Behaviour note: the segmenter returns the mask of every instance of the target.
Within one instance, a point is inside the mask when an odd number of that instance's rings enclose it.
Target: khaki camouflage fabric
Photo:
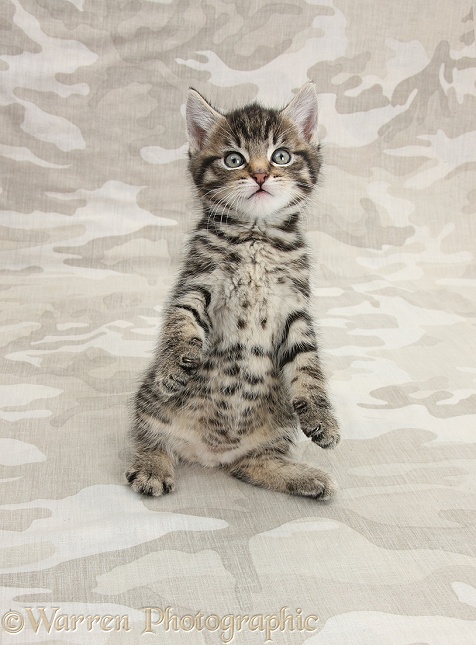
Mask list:
[[[476,144],[475,35],[471,0],[128,0],[1,0],[0,25],[1,380],[0,387],[0,643],[137,644],[273,643],[307,645],[468,645],[476,643],[476,341],[475,332]],[[301,457],[332,473],[341,486],[335,501],[320,503],[261,490],[214,470],[181,466],[176,492],[162,499],[142,498],[127,487],[124,475],[132,454],[128,443],[129,401],[151,356],[165,297],[175,277],[184,239],[192,224],[195,206],[187,171],[184,107],[188,86],[193,86],[224,110],[255,99],[273,106],[284,106],[308,79],[318,85],[324,166],[315,209],[308,216],[309,241],[315,255],[315,307],[332,398],[342,424],[343,440],[333,453],[320,450],[302,435]]]

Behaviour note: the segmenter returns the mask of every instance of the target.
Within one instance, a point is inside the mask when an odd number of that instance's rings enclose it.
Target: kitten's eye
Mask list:
[[[289,152],[283,148],[275,150],[271,158],[271,161],[278,165],[284,165],[288,164],[291,160],[291,156]]]
[[[240,153],[236,152],[231,152],[224,157],[224,161],[225,165],[229,168],[239,168],[245,164],[245,158]]]

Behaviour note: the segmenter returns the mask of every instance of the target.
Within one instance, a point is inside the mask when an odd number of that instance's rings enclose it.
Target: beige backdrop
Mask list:
[[[476,642],[475,519],[475,360],[476,114],[474,22],[470,0],[235,0],[1,0],[0,63],[1,337],[0,420],[0,643],[217,643],[227,641],[226,616],[259,616],[237,630],[232,643],[305,643],[309,645],[469,645]],[[224,109],[255,99],[280,107],[309,79],[318,85],[324,166],[317,209],[308,216],[309,241],[316,255],[315,296],[331,391],[343,428],[343,441],[333,454],[324,453],[302,436],[302,457],[332,472],[342,487],[336,501],[325,504],[263,491],[214,471],[182,467],[176,492],[161,500],[141,498],[126,488],[128,401],[151,354],[165,296],[173,281],[183,239],[195,216],[187,172],[184,104],[190,84]],[[193,614],[195,623],[155,627],[146,635],[146,607],[169,608],[180,617]],[[108,620],[72,626],[72,615],[128,617],[110,630]],[[40,606],[69,618],[33,630]],[[264,628],[284,606],[294,616],[269,635]],[[216,617],[205,628],[197,623],[197,612]],[[297,618],[318,615],[305,631]]]

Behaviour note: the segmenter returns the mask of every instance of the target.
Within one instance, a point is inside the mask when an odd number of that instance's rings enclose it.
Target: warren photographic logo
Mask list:
[[[200,611],[193,614],[178,614],[170,607],[163,608],[149,607],[142,609],[142,624],[138,624],[137,615],[131,620],[129,615],[93,614],[71,614],[62,612],[60,607],[25,607],[8,611],[1,615],[1,630],[9,634],[18,634],[30,631],[37,634],[59,635],[63,633],[120,632],[138,632],[139,636],[153,635],[158,636],[172,632],[213,632],[218,633],[223,644],[232,643],[236,635],[245,631],[262,633],[265,642],[271,642],[277,632],[291,633],[296,632],[314,632],[317,628],[318,616],[313,614],[303,615],[302,609],[298,608],[293,611],[287,607],[282,607],[277,613],[271,614],[205,614]]]

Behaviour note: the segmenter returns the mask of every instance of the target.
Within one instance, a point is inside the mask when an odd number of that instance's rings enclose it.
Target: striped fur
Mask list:
[[[302,229],[302,212],[316,183],[320,166],[319,148],[316,141],[317,109],[315,89],[308,83],[285,109],[279,112],[254,104],[222,116],[192,89],[186,106],[190,145],[190,170],[204,209],[191,236],[182,268],[166,308],[156,354],[135,398],[133,435],[138,453],[126,477],[135,491],[158,496],[174,489],[174,467],[179,460],[225,469],[239,479],[274,490],[322,499],[332,496],[336,486],[325,472],[293,461],[292,452],[299,428],[318,445],[328,449],[339,442],[338,426],[326,393],[310,311],[309,257]],[[227,167],[227,156],[230,163],[242,163],[241,167]],[[284,166],[272,160],[289,158]]]

